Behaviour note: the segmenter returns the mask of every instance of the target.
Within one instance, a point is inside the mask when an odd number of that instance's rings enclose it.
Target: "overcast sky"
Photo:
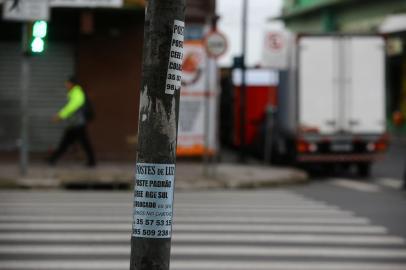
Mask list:
[[[247,52],[247,65],[254,66],[260,62],[264,34],[266,29],[270,27],[266,22],[267,18],[274,17],[281,13],[282,4],[282,0],[247,0],[249,8],[248,19]],[[220,58],[219,62],[221,66],[230,66],[232,63],[232,59],[234,56],[241,55],[241,32],[242,6],[243,0],[217,0],[216,4],[217,14],[220,15],[220,20],[218,26],[219,30],[223,32],[227,36],[229,44],[228,52],[224,56]]]

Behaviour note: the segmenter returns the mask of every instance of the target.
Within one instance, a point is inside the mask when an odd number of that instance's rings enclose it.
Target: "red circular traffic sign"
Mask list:
[[[210,57],[218,58],[224,54],[227,50],[227,45],[228,47],[226,36],[221,33],[217,31],[213,31],[209,33],[208,33],[205,38],[205,47],[207,52]]]

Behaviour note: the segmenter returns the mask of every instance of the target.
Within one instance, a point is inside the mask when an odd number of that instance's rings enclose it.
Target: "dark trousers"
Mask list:
[[[403,185],[402,187],[405,191],[406,189],[406,164],[404,168],[403,181]]]
[[[95,159],[93,151],[87,132],[85,124],[84,125],[76,126],[66,128],[64,132],[63,136],[57,149],[54,151],[49,160],[51,164],[55,164],[59,159],[66,151],[70,146],[76,142],[80,143],[86,154],[87,158],[87,165],[91,166],[95,166]]]

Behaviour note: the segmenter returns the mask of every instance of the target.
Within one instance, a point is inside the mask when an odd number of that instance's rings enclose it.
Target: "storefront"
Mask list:
[[[105,1],[67,0],[51,0],[51,19],[48,25],[49,32],[46,42],[47,46],[44,55],[31,58],[31,77],[29,93],[29,137],[31,153],[43,155],[55,148],[63,130],[63,125],[53,125],[49,120],[66,101],[66,92],[64,82],[68,76],[75,74],[87,92],[95,108],[95,119],[90,125],[90,135],[99,159],[134,159],[135,155],[138,121],[138,99],[141,76],[144,14],[144,1],[138,0],[119,1],[115,0]],[[20,88],[21,54],[21,23],[1,20],[0,25],[0,86],[0,153],[17,153],[20,134],[21,102]],[[197,38],[202,35],[202,30],[208,16],[214,13],[214,1],[193,0],[188,2],[186,23],[191,37]],[[73,154],[78,155],[74,148]]]

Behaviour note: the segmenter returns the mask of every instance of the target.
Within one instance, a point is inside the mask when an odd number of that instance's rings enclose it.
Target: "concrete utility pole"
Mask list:
[[[143,65],[143,76],[140,99],[138,142],[133,214],[133,225],[131,241],[131,253],[130,270],[169,270],[169,265],[172,229],[173,201],[173,195],[175,180],[175,172],[177,133],[183,54],[185,0],[148,0],[146,8]]]

